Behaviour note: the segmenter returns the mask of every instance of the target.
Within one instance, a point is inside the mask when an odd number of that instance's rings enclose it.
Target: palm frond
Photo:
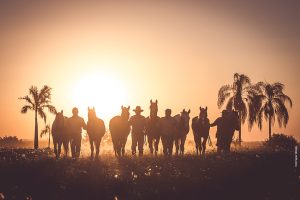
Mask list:
[[[225,85],[223,86],[219,89],[218,96],[218,101],[217,103],[219,108],[221,108],[226,100],[231,94],[232,90],[232,87],[229,85]]]
[[[33,102],[27,94],[26,96],[17,98],[20,100],[24,100],[28,103],[29,103],[33,108],[35,104]]]
[[[43,108],[47,108],[50,113],[55,114],[57,113],[57,111],[55,107],[56,106],[51,105],[47,104],[49,105],[45,105],[41,106],[42,110]]]
[[[248,110],[246,104],[244,102],[243,100],[239,106],[240,106],[240,116],[243,124],[244,124],[247,118],[248,114]]]
[[[36,86],[31,86],[29,89],[29,93],[33,98],[35,106],[36,104],[37,106],[38,100],[38,90]]]
[[[30,105],[26,105],[22,107],[21,110],[22,115],[23,114],[27,113],[28,110],[33,110],[33,107]]]
[[[46,124],[46,115],[44,111],[42,111],[44,110],[40,108],[39,107],[37,111],[39,115],[44,121]]]
[[[279,94],[281,95],[277,95],[276,98],[280,99],[283,103],[288,102],[291,108],[293,105],[292,101],[290,97],[284,94]]]
[[[234,101],[234,97],[230,97],[227,103],[226,108],[228,110],[232,110],[233,108]]]
[[[280,99],[274,98],[274,101],[275,113],[277,117],[277,120],[280,128],[281,126],[282,128],[282,124],[285,128],[288,122],[289,118],[289,116],[288,111],[286,107],[282,101]]]
[[[43,136],[48,134],[49,132],[50,134],[50,125],[46,125],[44,129],[42,131],[41,129],[40,137],[44,137]]]

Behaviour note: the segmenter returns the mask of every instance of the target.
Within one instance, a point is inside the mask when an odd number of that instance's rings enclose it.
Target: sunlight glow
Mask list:
[[[72,97],[74,105],[78,107],[80,112],[80,115],[86,118],[87,114],[87,107],[95,107],[97,114],[97,116],[107,121],[114,115],[119,114],[120,110],[120,106],[126,102],[127,102],[127,92],[125,88],[123,83],[121,83],[119,79],[109,74],[93,73],[82,77],[73,87]]]

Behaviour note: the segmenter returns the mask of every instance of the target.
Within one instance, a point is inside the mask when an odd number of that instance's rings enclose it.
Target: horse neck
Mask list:
[[[157,112],[151,111],[150,112],[150,119],[156,119],[157,117]]]
[[[128,115],[127,115],[123,113],[122,113],[120,117],[121,117],[122,120],[128,121],[129,119]]]

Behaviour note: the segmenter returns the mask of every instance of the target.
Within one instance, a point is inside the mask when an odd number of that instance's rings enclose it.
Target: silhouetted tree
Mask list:
[[[290,107],[292,107],[292,101],[290,97],[284,94],[283,89],[284,91],[284,84],[278,82],[271,84],[263,82],[259,82],[258,84],[257,82],[257,87],[259,87],[260,93],[261,93],[259,97],[260,97],[261,105],[259,110],[257,114],[257,120],[258,126],[261,130],[262,129],[263,117],[263,115],[268,122],[269,126],[269,139],[271,139],[272,133],[272,126],[275,122],[275,118],[277,118],[278,123],[280,127],[284,126],[285,128],[287,124],[289,119],[289,114],[287,109],[285,105],[286,102],[289,103]]]
[[[48,133],[48,148],[50,148],[50,137],[51,131],[49,123],[47,126],[46,124],[43,130],[41,130],[40,137],[43,137],[45,135],[46,137]]]
[[[238,140],[240,144],[242,140],[241,135],[242,131],[241,128],[241,124],[244,124],[248,115],[248,127],[250,131],[256,119],[257,111],[260,105],[257,98],[258,92],[257,88],[251,84],[251,81],[249,77],[243,74],[234,73],[234,81],[232,85],[227,84],[223,86],[219,89],[218,96],[218,100],[217,104],[220,109],[225,103],[227,100],[226,109],[230,110],[234,108],[239,113],[240,127],[239,134],[239,138]]]
[[[22,100],[26,100],[26,105],[22,106],[21,113],[25,114],[29,110],[33,110],[35,113],[35,123],[34,142],[34,148],[38,150],[38,126],[37,115],[39,115],[44,121],[46,124],[46,115],[44,111],[46,107],[50,113],[56,113],[56,109],[55,108],[51,103],[51,90],[53,89],[46,85],[39,91],[36,86],[31,86],[29,89],[29,96],[27,95],[18,99]]]

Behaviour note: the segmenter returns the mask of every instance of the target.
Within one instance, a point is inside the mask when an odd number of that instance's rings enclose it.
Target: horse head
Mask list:
[[[190,108],[187,112],[184,108],[182,112],[181,113],[181,117],[180,115],[181,119],[182,123],[183,123],[184,127],[189,127],[189,122],[190,118],[189,113],[190,115]]]
[[[158,108],[158,102],[157,99],[154,103],[151,98],[150,103],[150,116],[157,116]]]
[[[93,108],[89,108],[88,106],[88,119],[89,121],[95,119],[96,117],[96,112],[94,106]]]
[[[200,111],[199,118],[202,119],[206,119],[208,115],[207,112],[208,108],[207,107],[205,108],[200,107]]]
[[[56,112],[55,120],[54,120],[57,125],[57,127],[63,127],[64,126],[64,122],[65,118],[63,114],[63,110],[60,111],[62,112]]]
[[[125,107],[122,105],[121,108],[122,112],[121,113],[121,117],[127,120],[128,120],[130,116],[130,111],[129,113],[130,107],[131,106]]]

